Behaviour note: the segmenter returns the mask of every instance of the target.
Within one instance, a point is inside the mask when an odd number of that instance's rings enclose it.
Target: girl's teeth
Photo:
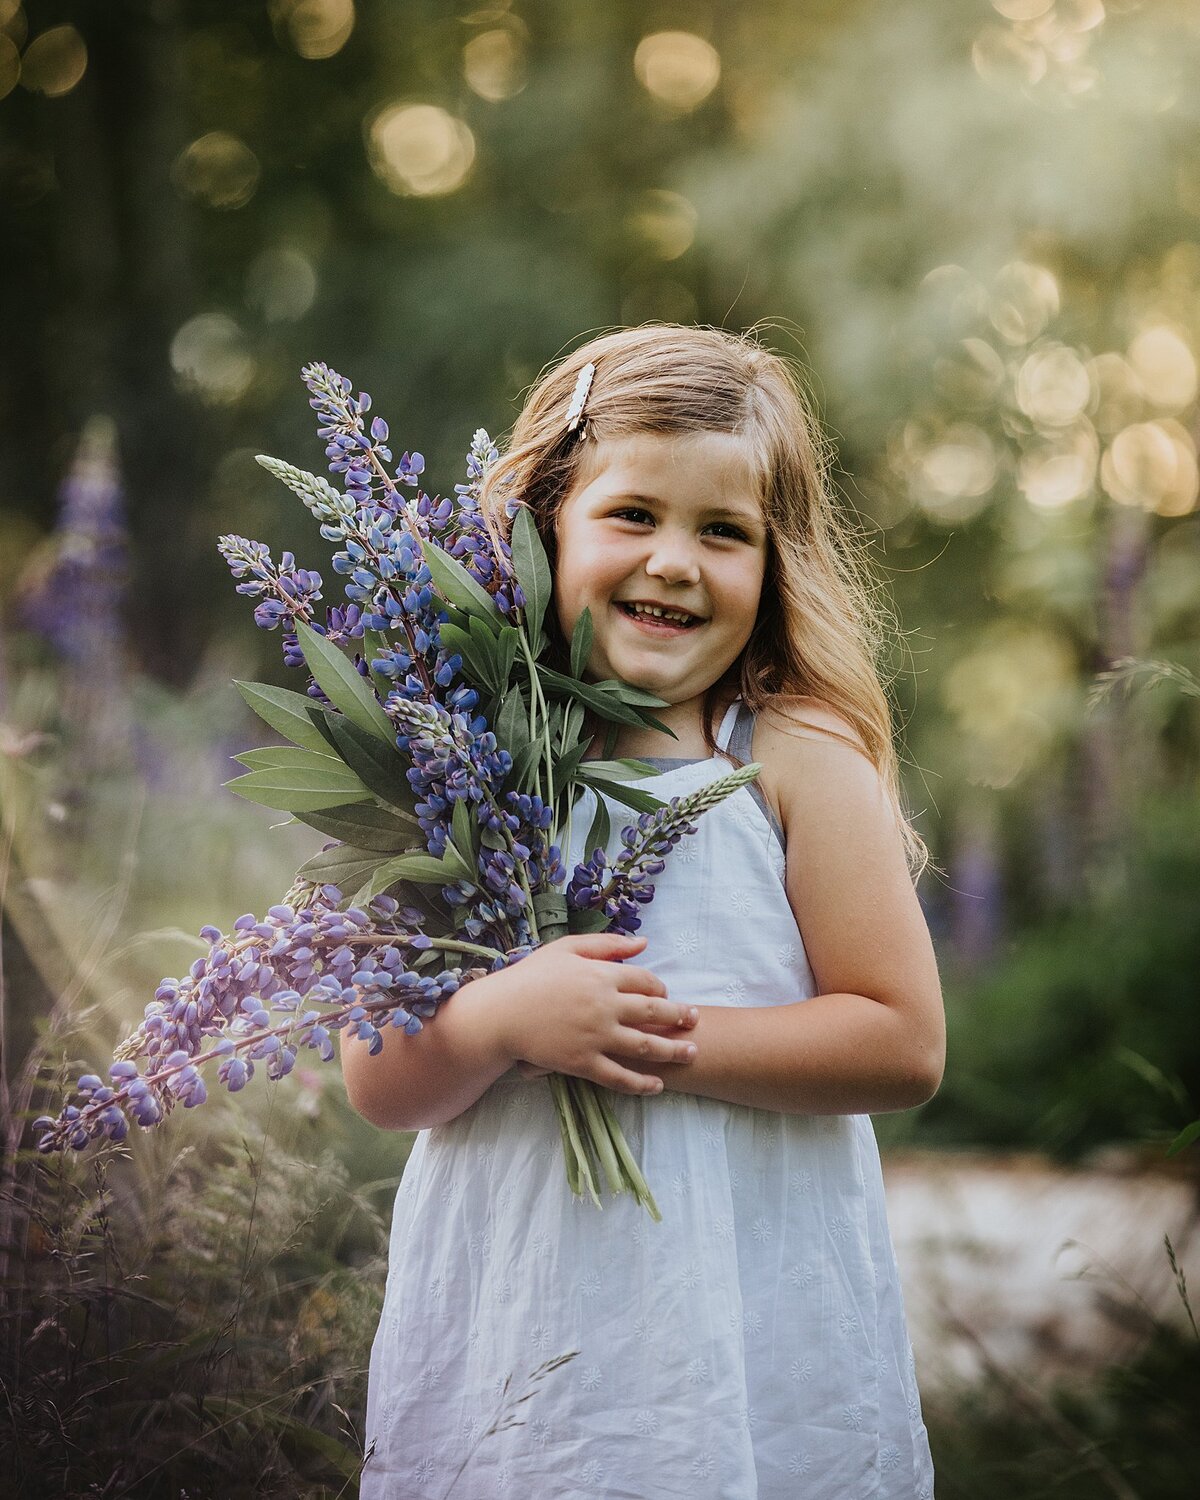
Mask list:
[[[690,617],[682,618],[675,614],[649,608],[633,606],[626,606],[627,611],[635,617],[661,619],[667,623],[685,626],[690,622]]]

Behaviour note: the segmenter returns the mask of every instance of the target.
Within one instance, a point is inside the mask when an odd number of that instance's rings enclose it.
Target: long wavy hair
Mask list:
[[[717,753],[713,723],[718,702],[737,691],[756,714],[782,694],[814,700],[841,716],[859,739],[889,794],[914,878],[928,864],[928,851],[901,806],[898,760],[882,665],[895,633],[894,618],[866,556],[863,536],[836,505],[829,476],[830,453],[800,378],[791,364],[747,334],[672,324],[649,324],[596,336],[539,375],[528,394],[503,453],[490,469],[480,500],[491,527],[506,534],[505,503],[510,497],[529,507],[553,568],[557,561],[556,524],[561,506],[583,476],[593,442],[644,434],[728,433],[746,439],[757,459],[768,554],[756,625],[739,658],[706,692],[701,727],[710,753]],[[596,368],[580,428],[568,431],[567,413],[581,370],[590,362]],[[546,614],[550,664],[565,668],[570,654],[554,610]]]

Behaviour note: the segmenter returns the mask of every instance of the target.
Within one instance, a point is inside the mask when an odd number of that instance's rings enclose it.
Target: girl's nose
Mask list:
[[[700,575],[699,566],[694,549],[686,539],[669,537],[662,531],[655,535],[652,548],[645,564],[645,571],[650,576],[661,578],[666,582],[677,583],[698,582]]]

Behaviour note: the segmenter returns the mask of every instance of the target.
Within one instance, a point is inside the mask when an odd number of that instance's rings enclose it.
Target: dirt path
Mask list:
[[[1152,1317],[1189,1326],[1163,1242],[1168,1234],[1187,1279],[1193,1310],[1200,1322],[1200,1197],[1194,1175],[1116,1154],[1089,1169],[1066,1170],[1033,1156],[924,1153],[890,1155],[883,1161],[890,1219],[920,1379],[930,1387],[977,1380],[991,1363],[1042,1385],[1053,1379],[1091,1376],[1101,1366],[1130,1357],[1144,1339]]]

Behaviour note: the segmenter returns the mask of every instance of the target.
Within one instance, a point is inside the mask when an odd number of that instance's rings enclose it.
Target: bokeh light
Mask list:
[[[319,60],[333,56],[343,47],[355,27],[355,9],[353,0],[272,0],[271,13],[277,29],[284,31],[296,52],[306,59]]]
[[[1019,458],[1017,468],[1018,487],[1033,509],[1041,511],[1057,510],[1088,495],[1094,486],[1099,456],[1099,440],[1090,422],[1084,421],[1066,431],[1052,435],[1026,449]]]
[[[635,76],[644,88],[659,101],[677,110],[688,111],[695,109],[712,93],[720,79],[721,63],[717,50],[701,37],[687,31],[663,31],[645,36],[638,45],[634,57]]]
[[[463,50],[464,75],[469,86],[480,97],[491,102],[500,102],[516,95],[526,86],[527,74],[525,55],[525,27],[515,18],[510,18],[510,24],[504,27],[494,27],[480,33],[466,43]]]
[[[1092,385],[1086,366],[1074,350],[1060,344],[1051,343],[1033,350],[1020,366],[1016,381],[1016,399],[1020,408],[1035,424],[1052,427],[1070,426],[1081,414],[1092,399]]]
[[[977,36],[972,47],[972,63],[978,75],[985,83],[1000,89],[1032,86],[1044,78],[1047,68],[1047,58],[1043,49],[1010,30],[996,26],[986,26]]]
[[[934,379],[939,394],[957,405],[971,409],[991,408],[997,400],[1006,376],[1005,364],[995,349],[983,339],[973,337],[962,340],[956,348],[935,362]]]
[[[195,140],[180,153],[172,167],[172,180],[179,191],[217,210],[233,210],[243,207],[254,196],[260,177],[260,166],[257,156],[237,137],[225,131],[213,131]]]
[[[1101,477],[1105,490],[1116,502],[1171,516],[1186,514],[1195,508],[1197,496],[1197,467],[1194,441],[1184,428],[1170,419],[1132,424],[1117,434],[1101,462]]]
[[[1040,336],[1049,322],[1059,312],[1060,298],[1058,284],[1052,273],[1042,266],[1022,261],[1014,261],[1004,266],[998,274],[989,307],[990,321],[1003,340],[1012,345],[1027,344]]]
[[[392,192],[403,195],[430,196],[451,193],[461,187],[468,177],[475,158],[475,138],[465,122],[440,107],[428,104],[396,104],[388,105],[374,116],[367,130],[368,154],[373,170]]]
[[[181,326],[170,343],[171,364],[183,388],[197,394],[207,405],[226,405],[235,402],[246,392],[254,378],[255,364],[241,328],[231,317],[221,313],[206,313],[195,316]]]
[[[1004,624],[984,633],[983,642],[951,667],[942,683],[942,698],[965,741],[968,778],[977,784],[1003,788],[1037,764],[1074,720],[1077,664],[1069,647],[1058,635],[1035,627]]]
[[[283,246],[265,250],[254,260],[247,274],[246,299],[249,306],[260,313],[267,322],[295,321],[304,315],[312,306],[317,294],[318,280],[314,266],[307,256],[295,248]]]
[[[0,33],[0,99],[4,98],[16,85],[20,77],[21,65],[19,49],[13,40],[5,34]]]
[[[73,25],[65,24],[50,28],[36,36],[28,45],[21,60],[20,81],[26,89],[52,97],[65,95],[78,84],[85,74],[88,58],[86,45],[78,30]]]
[[[1034,20],[1046,14],[1055,5],[1055,0],[992,0],[993,8],[1006,19],[1014,22]]]
[[[913,502],[932,520],[945,525],[968,521],[983,510],[998,475],[998,456],[990,434],[973,423],[959,422],[943,428],[933,428],[919,420],[907,421],[890,446],[891,468],[903,479]]]
[[[634,233],[649,246],[655,256],[662,260],[674,260],[684,254],[693,243],[697,221],[697,211],[690,201],[678,193],[656,189],[644,192],[639,196],[629,218],[629,224]]]
[[[1177,411],[1195,401],[1197,391],[1197,369],[1195,357],[1185,340],[1172,328],[1159,326],[1145,329],[1134,338],[1129,347],[1128,360],[1148,401],[1166,411]]]
[[[1142,416],[1144,405],[1143,395],[1139,379],[1130,364],[1120,355],[1114,352],[1103,352],[1089,362],[1089,370],[1098,395],[1092,418],[1097,431],[1106,437],[1110,437]]]

